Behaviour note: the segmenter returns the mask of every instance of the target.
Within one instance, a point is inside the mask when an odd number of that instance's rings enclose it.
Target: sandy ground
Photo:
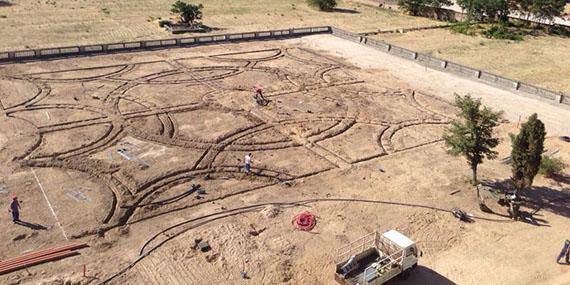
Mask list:
[[[117,273],[111,284],[333,284],[335,250],[367,233],[397,229],[414,239],[423,253],[419,267],[407,281],[395,284],[563,284],[570,278],[570,268],[553,262],[570,225],[569,170],[555,180],[538,176],[527,196],[525,222],[512,222],[494,201],[487,202],[497,215],[479,212],[474,191],[468,184],[470,172],[463,159],[448,156],[439,138],[456,111],[449,103],[454,93],[474,95],[496,110],[504,110],[506,121],[496,130],[502,141],[498,149],[501,160],[509,155],[508,134],[517,132],[518,119],[536,111],[548,127],[547,151],[570,163],[570,145],[558,138],[569,133],[570,110],[432,70],[332,36],[314,36],[298,39],[119,54],[9,65],[0,70],[0,101],[2,105],[0,152],[2,178],[0,208],[7,209],[10,195],[17,194],[23,203],[22,218],[29,226],[13,226],[7,213],[0,218],[0,259],[71,242],[87,242],[90,247],[79,256],[0,276],[2,284],[59,284],[57,280],[69,280],[79,284],[98,284]],[[480,165],[481,180],[505,179],[510,176],[509,166],[496,159]],[[290,225],[292,217],[304,209],[317,214],[318,226],[311,232],[299,232]],[[461,223],[448,212],[454,206],[476,215],[474,224]],[[254,104],[252,86],[260,85],[271,102],[263,107]],[[253,175],[247,177],[242,170],[244,154],[253,153]],[[213,249],[205,254],[193,249],[197,239],[207,240]],[[192,185],[199,185],[206,193],[188,192]],[[246,271],[251,279],[241,279],[240,271]],[[88,277],[80,277],[85,263]]]
[[[351,62],[363,68],[370,68],[379,69],[400,80],[407,82],[413,88],[436,95],[452,102],[455,93],[463,95],[468,94],[481,98],[484,103],[496,109],[505,111],[505,118],[514,122],[519,122],[519,117],[523,119],[536,111],[543,120],[547,122],[549,135],[566,135],[570,130],[566,120],[569,111],[547,103],[539,102],[534,98],[529,98],[479,83],[442,72],[426,68],[420,65],[410,63],[406,60],[383,53],[368,47],[363,47],[358,44],[332,37],[326,36],[322,37],[309,37],[303,39],[309,46],[320,49],[324,49],[339,56],[345,57]],[[321,41],[324,37],[327,41]]]

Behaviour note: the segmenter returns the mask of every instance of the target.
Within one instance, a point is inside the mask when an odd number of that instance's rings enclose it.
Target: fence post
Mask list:
[[[447,61],[443,61],[441,64],[441,67],[445,69],[447,66],[448,61],[447,63]]]
[[[417,52],[413,52],[413,55],[412,56],[414,60],[417,59],[418,53]]]
[[[476,77],[479,78],[481,77],[481,71],[479,70],[475,72]]]
[[[514,83],[513,86],[515,89],[516,90],[518,90],[520,86],[520,81],[519,83],[518,81]]]
[[[560,105],[562,103],[564,96],[562,92],[558,95],[557,96],[557,101]]]
[[[391,49],[391,44],[388,44],[386,48],[387,51],[389,52]]]

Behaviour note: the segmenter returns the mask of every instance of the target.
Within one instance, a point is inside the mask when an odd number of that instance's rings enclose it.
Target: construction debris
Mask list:
[[[209,251],[211,248],[208,242],[206,241],[200,241],[197,245],[197,247],[200,251],[205,252]]]
[[[461,221],[466,222],[472,223],[473,222],[472,215],[467,213],[460,209],[455,207],[451,209],[452,214]]]
[[[280,210],[281,209],[277,206],[273,205],[269,205],[265,207],[260,211],[260,213],[261,215],[268,219],[274,218],[279,214]]]
[[[0,262],[0,275],[6,274],[11,272],[32,266],[48,262],[53,261],[72,256],[80,254],[77,250],[87,247],[87,244],[73,244],[71,245],[63,246],[63,247],[47,249],[32,253],[27,254]]]

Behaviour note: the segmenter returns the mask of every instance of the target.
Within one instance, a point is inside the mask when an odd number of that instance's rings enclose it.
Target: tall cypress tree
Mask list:
[[[516,195],[519,195],[519,192],[526,188],[531,186],[535,177],[539,170],[544,149],[544,142],[546,133],[544,124],[537,118],[537,114],[535,113],[529,117],[528,121],[523,124],[519,133],[517,136],[511,136],[512,142],[512,150],[511,154],[512,162],[512,179],[513,185],[517,191]]]

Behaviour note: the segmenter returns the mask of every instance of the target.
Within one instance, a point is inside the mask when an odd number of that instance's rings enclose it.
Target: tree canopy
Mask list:
[[[308,5],[310,6],[319,8],[319,10],[325,11],[329,11],[336,7],[338,5],[337,4],[336,0],[306,0]]]
[[[455,101],[455,105],[459,110],[458,116],[461,120],[455,120],[451,122],[451,126],[444,131],[443,139],[450,154],[456,156],[464,156],[472,171],[472,181],[473,185],[477,185],[477,166],[482,163],[484,158],[493,159],[497,157],[497,152],[493,150],[499,143],[499,139],[494,137],[493,131],[501,117],[501,112],[495,112],[481,103],[480,99],[474,99],[468,95],[463,97],[456,95]]]
[[[544,149],[544,142],[546,133],[544,124],[537,118],[537,114],[535,113],[529,117],[528,121],[522,124],[521,130],[517,136],[511,136],[512,142],[511,162],[512,170],[512,182],[516,190],[520,191],[532,185],[534,179],[540,168],[542,156]]]
[[[180,22],[185,24],[194,25],[196,21],[202,19],[202,15],[203,4],[194,5],[196,4],[191,4],[178,0],[172,5],[171,12],[175,14],[178,14],[180,18]]]
[[[415,16],[424,15],[427,9],[434,8],[440,8],[444,6],[448,6],[454,3],[450,0],[398,0],[398,4],[403,10],[411,15]],[[436,12],[437,14],[437,9]]]
[[[555,17],[560,16],[563,12],[566,4],[566,0],[457,0],[458,5],[467,12],[468,20],[480,22],[483,21],[492,21],[490,22],[502,21],[507,22],[509,13],[516,12],[529,18],[533,17],[540,20],[552,21]]]

